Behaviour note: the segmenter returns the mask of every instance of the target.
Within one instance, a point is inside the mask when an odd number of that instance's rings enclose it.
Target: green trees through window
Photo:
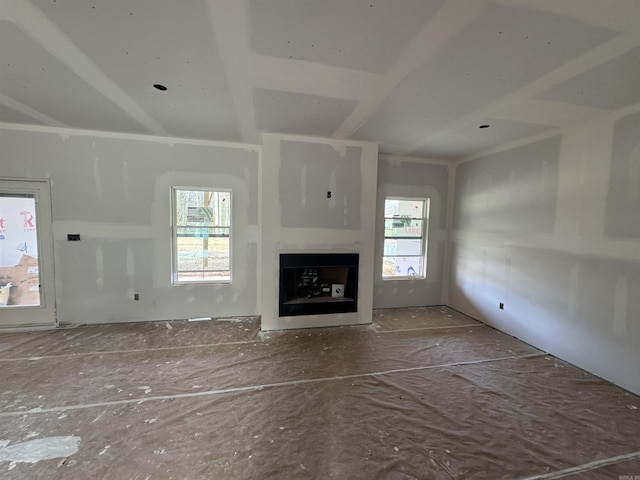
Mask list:
[[[424,277],[426,272],[426,235],[428,224],[429,199],[386,197],[385,202],[385,212],[384,220],[385,224],[384,245],[383,268],[382,274],[383,278]]]
[[[231,282],[231,191],[192,189],[174,187],[172,192],[173,218],[173,284],[201,282]]]

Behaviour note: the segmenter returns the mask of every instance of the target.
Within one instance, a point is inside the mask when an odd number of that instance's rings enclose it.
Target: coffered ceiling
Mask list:
[[[464,157],[490,147],[575,123],[640,102],[640,0],[1,0],[0,5],[0,123],[31,124],[193,138],[258,143],[262,132],[277,132],[375,141],[385,153],[449,159]]]

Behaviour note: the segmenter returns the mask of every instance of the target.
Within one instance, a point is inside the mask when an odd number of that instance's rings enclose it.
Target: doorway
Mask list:
[[[47,180],[0,180],[0,329],[19,328],[53,327],[56,325],[53,262],[52,235],[51,228],[52,222],[50,192],[50,186]]]

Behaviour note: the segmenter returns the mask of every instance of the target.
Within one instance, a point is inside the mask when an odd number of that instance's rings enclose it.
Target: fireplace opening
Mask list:
[[[290,316],[344,313],[357,312],[358,274],[359,254],[280,254],[279,316]]]

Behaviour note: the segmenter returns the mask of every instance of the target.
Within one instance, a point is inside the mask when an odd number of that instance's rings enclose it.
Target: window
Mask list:
[[[383,267],[382,276],[386,279],[392,279],[416,277],[425,277],[426,267],[426,235],[428,223],[429,199],[386,197],[385,203],[384,221],[385,225]]]
[[[230,233],[231,227],[231,191],[220,191],[180,188],[173,188],[172,196],[173,268],[172,275],[174,284],[194,283],[231,282],[231,275]]]

